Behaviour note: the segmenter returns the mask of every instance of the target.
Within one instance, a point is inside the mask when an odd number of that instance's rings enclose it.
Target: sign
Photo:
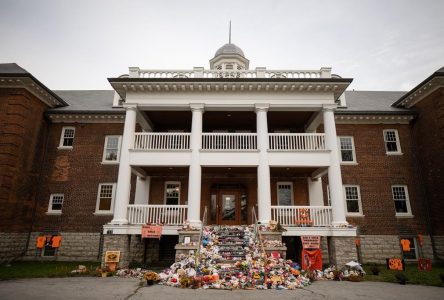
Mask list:
[[[141,232],[142,238],[156,238],[160,239],[162,232],[162,226],[154,225],[143,225],[142,228],[142,234]]]
[[[118,263],[120,259],[120,251],[106,251],[105,258],[105,263]]]
[[[432,267],[432,263],[431,259],[427,258],[419,258],[418,261],[418,269],[420,270],[431,271]]]
[[[386,259],[387,265],[387,269],[394,270],[404,271],[405,267],[404,260],[399,258],[388,258]]]
[[[303,249],[319,249],[320,247],[320,241],[321,237],[319,236],[301,236],[301,240],[303,247]]]

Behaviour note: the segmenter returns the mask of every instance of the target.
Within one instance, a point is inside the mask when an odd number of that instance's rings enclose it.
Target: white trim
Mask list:
[[[363,217],[362,201],[361,200],[360,186],[358,185],[344,184],[346,185],[343,185],[344,196],[344,200],[346,216],[353,217]],[[354,188],[356,188],[357,189],[358,203],[359,212],[348,212],[347,207],[347,198],[346,189],[347,187]],[[357,201],[355,200],[349,200],[352,201]]]
[[[411,210],[410,199],[407,185],[391,185],[392,199],[394,204],[395,204],[395,201],[400,201],[394,199],[394,193],[393,188],[398,187],[400,187],[404,189],[405,197],[406,197],[405,201],[406,201],[407,212],[404,213],[400,212],[396,212],[396,206],[394,205],[395,209],[395,216],[398,217],[403,218],[401,217],[410,218],[414,217]]]
[[[98,190],[96,200],[96,208],[94,214],[95,215],[112,215],[114,210],[114,205],[116,193],[116,183],[99,183],[98,188]],[[101,187],[105,185],[112,185],[112,194],[111,205],[110,210],[99,210],[100,200]]]
[[[46,214],[51,215],[58,215],[62,214],[63,205],[64,201],[64,195],[65,194],[61,193],[50,194],[50,200],[48,205],[48,209],[46,213]],[[61,196],[62,198],[62,209],[58,210],[53,210],[52,208],[53,202],[53,198],[55,197],[59,197]]]
[[[285,206],[281,204],[280,205],[279,196],[279,186],[282,185],[289,185],[291,190],[291,204],[289,205],[293,206],[294,204],[294,195],[293,182],[285,182],[281,181],[276,183],[277,201],[277,205],[280,206]]]
[[[62,129],[59,143],[59,147],[56,149],[71,149],[74,147],[72,146],[64,146],[65,132],[66,130],[70,130],[70,129],[74,130],[73,139],[73,145],[74,143],[75,133],[75,129],[77,129],[73,126],[63,126]]]
[[[167,185],[170,184],[178,184],[179,189],[178,194],[178,201],[177,205],[181,204],[180,203],[181,187],[181,182],[179,181],[165,181],[164,186],[164,203],[166,206],[167,196]]]
[[[384,146],[386,151],[386,155],[401,155],[403,154],[401,148],[399,136],[398,131],[397,129],[385,129],[383,130],[383,134]],[[393,131],[395,134],[396,141],[397,151],[388,151],[387,146],[387,142],[391,142],[390,141],[386,141],[386,132],[390,132],[388,131]]]
[[[103,149],[102,162],[102,164],[117,164],[120,162],[121,144],[122,140],[122,136],[120,135],[106,135]],[[108,139],[111,137],[118,137],[117,154],[117,159],[115,160],[106,160],[106,155],[107,145]]]
[[[357,165],[356,152],[354,141],[354,137],[352,136],[338,136],[337,138],[339,157],[341,165]],[[353,160],[351,161],[343,161],[342,158],[342,151],[340,139],[342,138],[346,138],[351,140],[352,150],[351,148]]]

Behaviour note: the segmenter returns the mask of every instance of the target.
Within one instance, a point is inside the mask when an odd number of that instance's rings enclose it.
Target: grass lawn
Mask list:
[[[421,271],[417,269],[417,264],[406,264],[406,268],[403,272],[407,278],[407,284],[415,284],[437,286],[444,286],[443,282],[441,280],[439,275],[444,273],[444,265],[433,265],[431,271]],[[365,280],[370,281],[392,282],[396,283],[395,274],[401,271],[388,270],[385,265],[378,265],[380,271],[379,275],[372,275],[372,272],[370,270],[371,265],[364,265],[364,269],[366,272]]]
[[[44,262],[14,262],[9,266],[3,265],[5,264],[0,265],[0,280],[5,280],[19,278],[27,278],[50,277],[86,276],[95,274],[95,268],[101,264],[98,262],[62,262],[58,261]],[[71,271],[77,269],[78,265],[83,265],[87,268],[87,272],[80,274],[71,273]]]

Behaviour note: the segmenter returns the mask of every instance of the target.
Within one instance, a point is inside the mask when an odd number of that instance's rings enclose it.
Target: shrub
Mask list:
[[[396,280],[400,283],[400,284],[405,285],[408,279],[406,275],[405,274],[401,272],[397,272],[395,275]]]
[[[439,276],[443,284],[444,284],[444,273],[440,273]]]
[[[370,267],[370,271],[371,271],[373,275],[379,275],[380,271],[379,267],[375,265]]]

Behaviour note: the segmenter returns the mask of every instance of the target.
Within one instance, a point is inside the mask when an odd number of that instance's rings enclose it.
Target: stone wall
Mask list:
[[[435,248],[437,259],[444,260],[444,236],[434,236]]]
[[[352,260],[357,260],[357,254],[355,242],[355,237],[330,237],[330,262],[335,265],[340,267],[344,265],[348,262]]]
[[[103,237],[103,243],[102,262],[102,266],[105,266],[105,255],[106,251],[120,251],[120,259],[118,267],[126,267],[130,264],[131,257],[129,249],[130,249],[131,237],[130,235],[123,235],[105,234]]]
[[[25,248],[27,238],[28,234],[26,233],[10,233],[0,232],[0,263],[6,262],[21,256]]]
[[[386,258],[393,257],[401,257],[401,250],[399,242],[399,236],[395,235],[361,235],[361,247],[362,263],[380,263],[382,264],[386,262]]]

